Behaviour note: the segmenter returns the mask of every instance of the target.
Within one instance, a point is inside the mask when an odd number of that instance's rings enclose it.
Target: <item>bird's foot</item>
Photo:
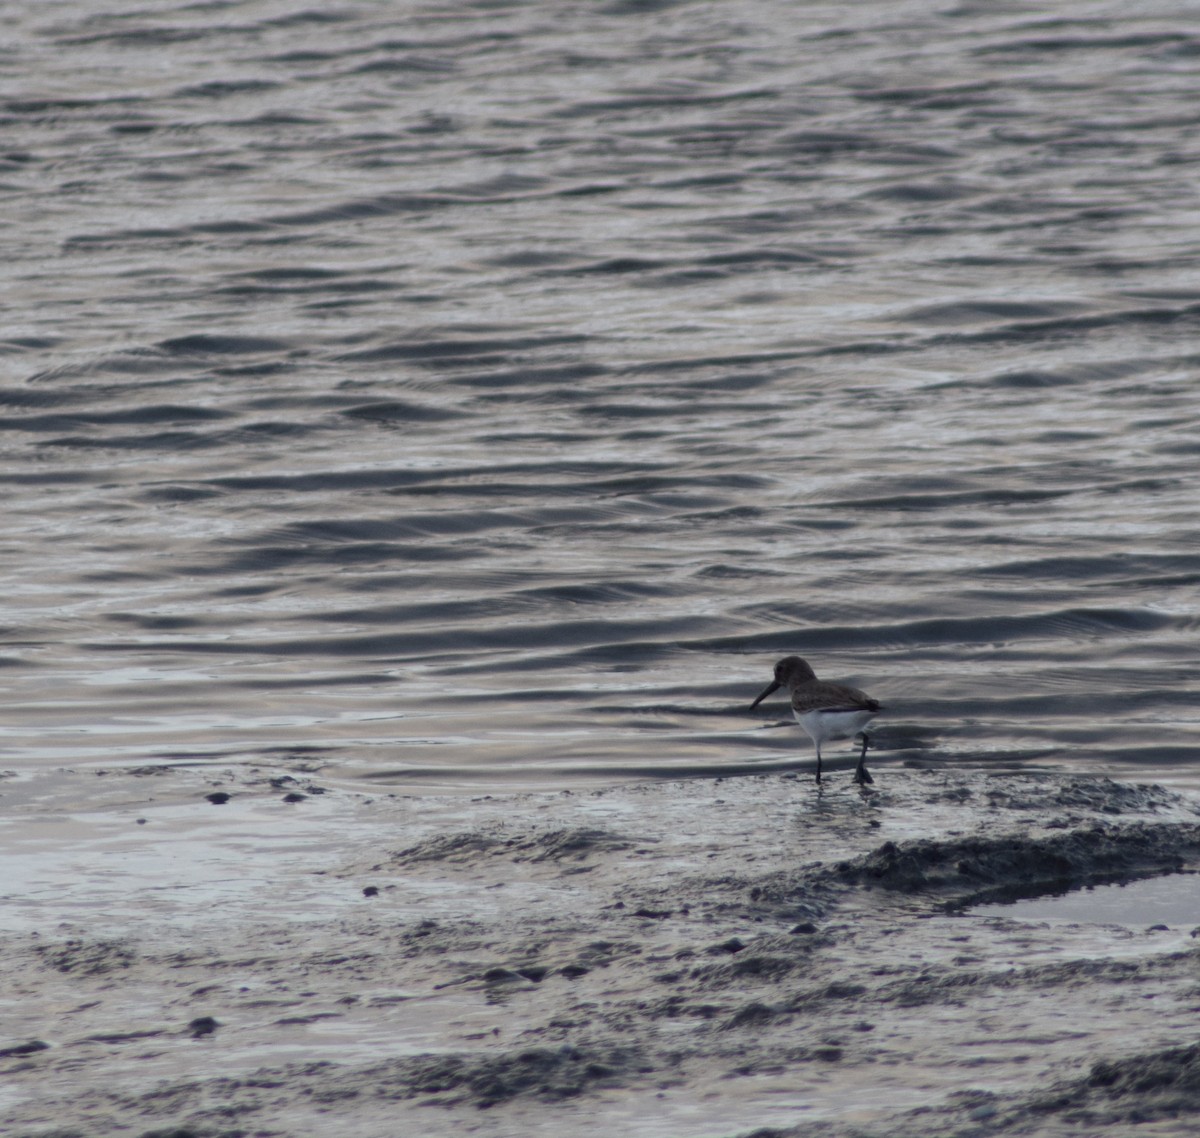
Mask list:
[[[864,731],[860,733],[862,741],[862,747],[858,764],[856,769],[854,781],[860,785],[872,784],[874,780],[865,767],[865,759],[870,743],[870,739],[868,733]]]

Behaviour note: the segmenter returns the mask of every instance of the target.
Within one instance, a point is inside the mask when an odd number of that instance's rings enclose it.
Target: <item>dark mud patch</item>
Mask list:
[[[459,864],[495,857],[507,858],[514,862],[579,862],[598,855],[630,849],[636,844],[631,840],[599,829],[573,828],[555,830],[538,834],[498,835],[474,831],[437,836],[398,852],[388,862],[372,867],[378,871],[386,866],[401,867],[427,862],[444,862]]]
[[[949,1006],[963,1005],[983,993],[1011,993],[1018,998],[1023,993],[1087,987],[1093,990],[1110,989],[1116,986],[1145,984],[1154,978],[1154,967],[1134,961],[1077,960],[1014,971],[976,970],[948,970],[939,966],[924,967],[873,987],[839,982],[817,992],[801,996],[785,1010],[812,1010],[832,1001],[842,1005],[855,1000],[875,1006],[892,1005],[903,1009],[934,1005]],[[1182,956],[1171,962],[1176,968]]]
[[[1200,825],[1185,823],[1138,823],[1122,824],[1098,822],[1072,831],[1039,838],[1018,835],[937,841],[886,842],[867,855],[838,864],[833,872],[839,880],[906,894],[925,893],[951,897],[941,902],[949,910],[989,901],[1012,900],[1078,887],[1179,871],[1200,862]]]
[[[1127,1128],[1169,1121],[1180,1124],[1170,1134],[1193,1134],[1200,1116],[1200,1043],[1094,1062],[1084,1077],[1060,1081],[1033,1095],[1008,1097],[981,1090],[957,1093],[941,1108],[917,1110],[891,1120],[886,1132],[892,1138],[925,1138],[930,1134],[953,1134],[968,1138],[986,1135],[1071,1135],[1079,1138],[1099,1134],[1131,1133]],[[770,1132],[777,1138],[807,1138],[813,1131],[802,1127]],[[837,1130],[845,1138],[866,1138],[859,1132]],[[767,1132],[759,1131],[743,1138],[765,1138]]]
[[[524,1095],[549,1103],[575,1097],[591,1089],[626,1086],[631,1081],[654,1071],[637,1047],[566,1045],[557,1048],[535,1047],[488,1057],[445,1056],[422,1058],[366,1074],[374,1093],[409,1098],[429,1096],[429,1104],[450,1105],[468,1103],[482,1110]]]
[[[636,1046],[578,1044],[553,1047],[529,1047],[482,1056],[463,1054],[423,1055],[356,1067],[324,1062],[255,1070],[242,1077],[182,1082],[159,1086],[151,1093],[134,1097],[116,1094],[101,1095],[93,1106],[135,1115],[174,1117],[181,1132],[210,1134],[205,1128],[233,1115],[249,1128],[238,1133],[260,1133],[257,1120],[276,1111],[286,1100],[293,1108],[297,1101],[310,1103],[314,1112],[322,1112],[360,1099],[378,1106],[391,1102],[417,1100],[419,1105],[484,1110],[522,1098],[545,1103],[559,1103],[593,1090],[628,1086],[654,1071]]]
[[[1179,808],[1179,796],[1161,786],[1131,783],[1118,783],[1106,778],[1067,777],[1056,785],[1031,787],[1024,784],[992,785],[984,788],[982,798],[988,805],[1005,809],[1033,811],[1042,816],[1050,807],[1067,812],[1076,811],[1093,812],[1116,816],[1152,814]],[[947,793],[968,797],[972,794],[969,787],[955,787]]]
[[[6,1058],[21,1057],[34,1054],[49,1049],[49,1044],[39,1040],[32,1040],[25,1043],[0,1048],[0,1058]]]
[[[1086,1078],[1030,1102],[1029,1112],[1067,1114],[1074,1122],[1110,1124],[1117,1121],[1135,1124],[1164,1119],[1173,1119],[1200,1114],[1200,1043],[1186,1046],[1095,1063]]]
[[[733,988],[743,990],[760,983],[774,985],[790,974],[806,972],[814,954],[837,943],[833,937],[763,935],[746,942],[737,937],[710,945],[700,950],[685,949],[676,954],[673,968],[659,974],[655,978],[658,983],[679,984],[685,981],[691,988],[710,992]]]
[[[756,874],[732,873],[717,875],[682,875],[667,887],[624,892],[618,906],[633,916],[650,915],[667,916],[701,914],[705,919],[742,920],[756,924],[783,925],[788,932],[816,932],[816,922],[825,919],[845,894],[845,882],[831,877],[818,863],[817,867],[808,866]]]
[[[45,966],[63,973],[78,973],[90,976],[100,975],[130,969],[137,961],[137,954],[130,944],[117,940],[90,941],[81,939],[70,939],[64,942],[36,947],[35,951]]]
[[[372,869],[381,870],[385,864],[398,867],[426,862],[444,862],[454,864],[463,864],[493,853],[499,847],[503,847],[504,839],[493,835],[474,832],[439,835],[400,851],[387,862],[378,864]]]

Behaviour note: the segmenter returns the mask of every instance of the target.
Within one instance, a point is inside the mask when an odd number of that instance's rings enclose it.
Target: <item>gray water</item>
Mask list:
[[[824,678],[855,682],[884,703],[873,764],[1049,766],[1187,783],[1195,750],[1197,605],[1200,580],[1200,9],[1182,0],[1071,3],[536,2],[297,4],[289,0],[125,4],[15,0],[0,9],[0,186],[4,204],[2,356],[4,649],[0,765],[18,771],[184,762],[302,768],[402,785],[477,788],[808,767],[812,747],[775,701],[746,712],[780,655],[802,653]],[[837,768],[854,762],[846,743],[825,752]]]
[[[1169,928],[1195,926],[1200,918],[1200,877],[1192,873],[1177,873],[1127,882],[1098,885],[1075,891],[1020,900],[1012,903],[994,903],[976,906],[970,910],[973,915],[1035,921],[1066,921],[1078,923],[1142,926],[1165,925]]]

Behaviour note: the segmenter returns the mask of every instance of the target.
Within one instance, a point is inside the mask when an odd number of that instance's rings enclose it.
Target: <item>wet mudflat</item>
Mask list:
[[[1094,1135],[1188,1133],[1200,1108],[1200,1052],[1193,1029],[1200,1000],[1200,946],[1190,923],[1149,928],[972,916],[971,903],[1200,866],[1200,807],[1162,788],[1051,774],[888,770],[864,793],[839,771],[819,795],[808,778],[778,774],[484,798],[369,795],[318,779],[180,770],[56,776],[57,783],[6,783],[6,847],[22,880],[5,902],[13,918],[0,944],[2,1119],[18,1135],[557,1134],[581,1128],[646,1136],[991,1134]],[[87,792],[87,812],[63,809],[70,787]]]

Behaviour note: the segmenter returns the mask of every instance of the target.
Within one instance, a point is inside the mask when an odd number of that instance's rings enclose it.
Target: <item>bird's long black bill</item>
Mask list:
[[[750,707],[751,711],[763,700],[783,685],[778,681],[773,681],[755,700]]]

